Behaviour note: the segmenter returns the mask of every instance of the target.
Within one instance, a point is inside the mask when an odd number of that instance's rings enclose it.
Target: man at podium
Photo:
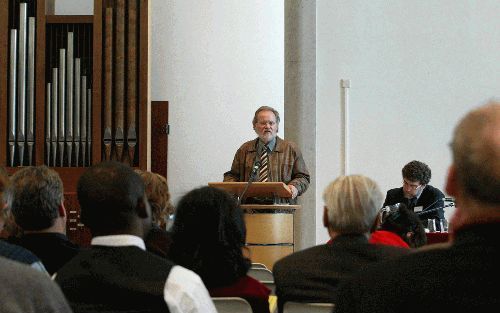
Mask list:
[[[288,187],[292,196],[291,198],[279,198],[277,203],[286,203],[295,204],[297,197],[306,191],[310,182],[310,176],[300,150],[295,143],[283,139],[277,136],[280,119],[278,111],[271,107],[267,106],[261,106],[255,113],[252,124],[258,138],[244,143],[236,152],[230,171],[224,173],[224,182],[247,182],[252,177],[253,181],[262,182],[284,182]],[[273,199],[252,199],[258,202],[266,203],[271,202],[272,204]]]

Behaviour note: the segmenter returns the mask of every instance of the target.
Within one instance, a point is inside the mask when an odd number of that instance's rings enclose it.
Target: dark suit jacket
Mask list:
[[[430,185],[427,185],[422,192],[415,205],[409,203],[409,199],[405,198],[404,195],[403,188],[402,187],[389,190],[387,193],[383,206],[391,205],[399,203],[403,203],[407,205],[407,207],[413,212],[415,207],[422,207],[422,209],[426,211],[437,208],[441,207],[441,209],[427,213],[419,215],[420,218],[424,226],[427,226],[427,219],[437,219],[436,227],[440,231],[439,224],[439,219],[444,219],[444,211],[442,207],[444,206],[444,201],[442,200],[445,196],[440,190]]]
[[[84,250],[58,270],[55,280],[60,286],[75,313],[86,312],[169,312],[164,295],[165,284],[174,263],[134,246],[104,246],[92,245],[90,249]]]
[[[364,235],[343,235],[334,239],[332,243],[312,247],[292,254],[282,259],[275,264],[273,271],[278,299],[278,307],[282,313],[282,306],[286,301],[309,302],[321,302],[336,303],[337,288],[340,282],[349,277],[356,271],[371,263],[397,257],[409,253],[409,249],[396,247],[370,244]]]
[[[50,275],[53,275],[61,267],[75,256],[80,250],[78,246],[70,241],[64,234],[58,233],[29,233],[17,238],[12,237],[8,240],[10,243],[19,245],[31,251],[40,259]]]
[[[500,279],[500,242],[498,232],[500,228],[500,223],[492,224],[478,225],[457,231],[454,243],[450,248],[439,248],[414,253],[393,261],[380,263],[369,267],[358,273],[349,281],[339,289],[335,312],[382,312],[386,313],[397,312],[414,313],[451,312],[455,313],[462,312],[495,312],[500,306],[500,294],[498,290],[498,283]]]

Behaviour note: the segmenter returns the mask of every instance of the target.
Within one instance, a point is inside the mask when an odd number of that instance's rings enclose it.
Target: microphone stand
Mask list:
[[[439,207],[427,210],[424,210],[419,212],[415,212],[417,216],[423,215],[425,214],[434,212],[439,210],[442,209],[449,207],[454,206],[454,203],[452,203]]]
[[[246,185],[242,192],[238,195],[238,199],[237,202],[238,206],[241,205],[241,202],[248,189],[255,179],[257,172],[257,171],[260,167],[260,161],[258,160],[256,160],[252,169],[252,171],[249,177],[248,183]]]
[[[444,206],[442,207],[437,208],[429,210],[427,209],[431,208],[434,205],[440,201],[443,201],[443,205],[446,198],[440,198],[438,199],[429,205],[420,212],[433,212],[439,209],[444,208]]]

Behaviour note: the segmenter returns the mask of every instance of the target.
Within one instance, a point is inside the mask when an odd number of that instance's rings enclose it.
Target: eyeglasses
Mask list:
[[[277,123],[273,121],[258,121],[257,124],[259,124],[261,126],[266,126],[268,124],[271,126],[273,126]]]
[[[422,185],[420,184],[411,184],[404,179],[403,180],[403,185],[409,187],[413,190],[419,189],[418,188]]]

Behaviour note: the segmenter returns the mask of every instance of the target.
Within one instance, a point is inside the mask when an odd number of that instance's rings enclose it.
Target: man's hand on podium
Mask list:
[[[292,195],[292,199],[296,198],[298,194],[298,192],[297,188],[293,185],[289,184],[288,187]]]

